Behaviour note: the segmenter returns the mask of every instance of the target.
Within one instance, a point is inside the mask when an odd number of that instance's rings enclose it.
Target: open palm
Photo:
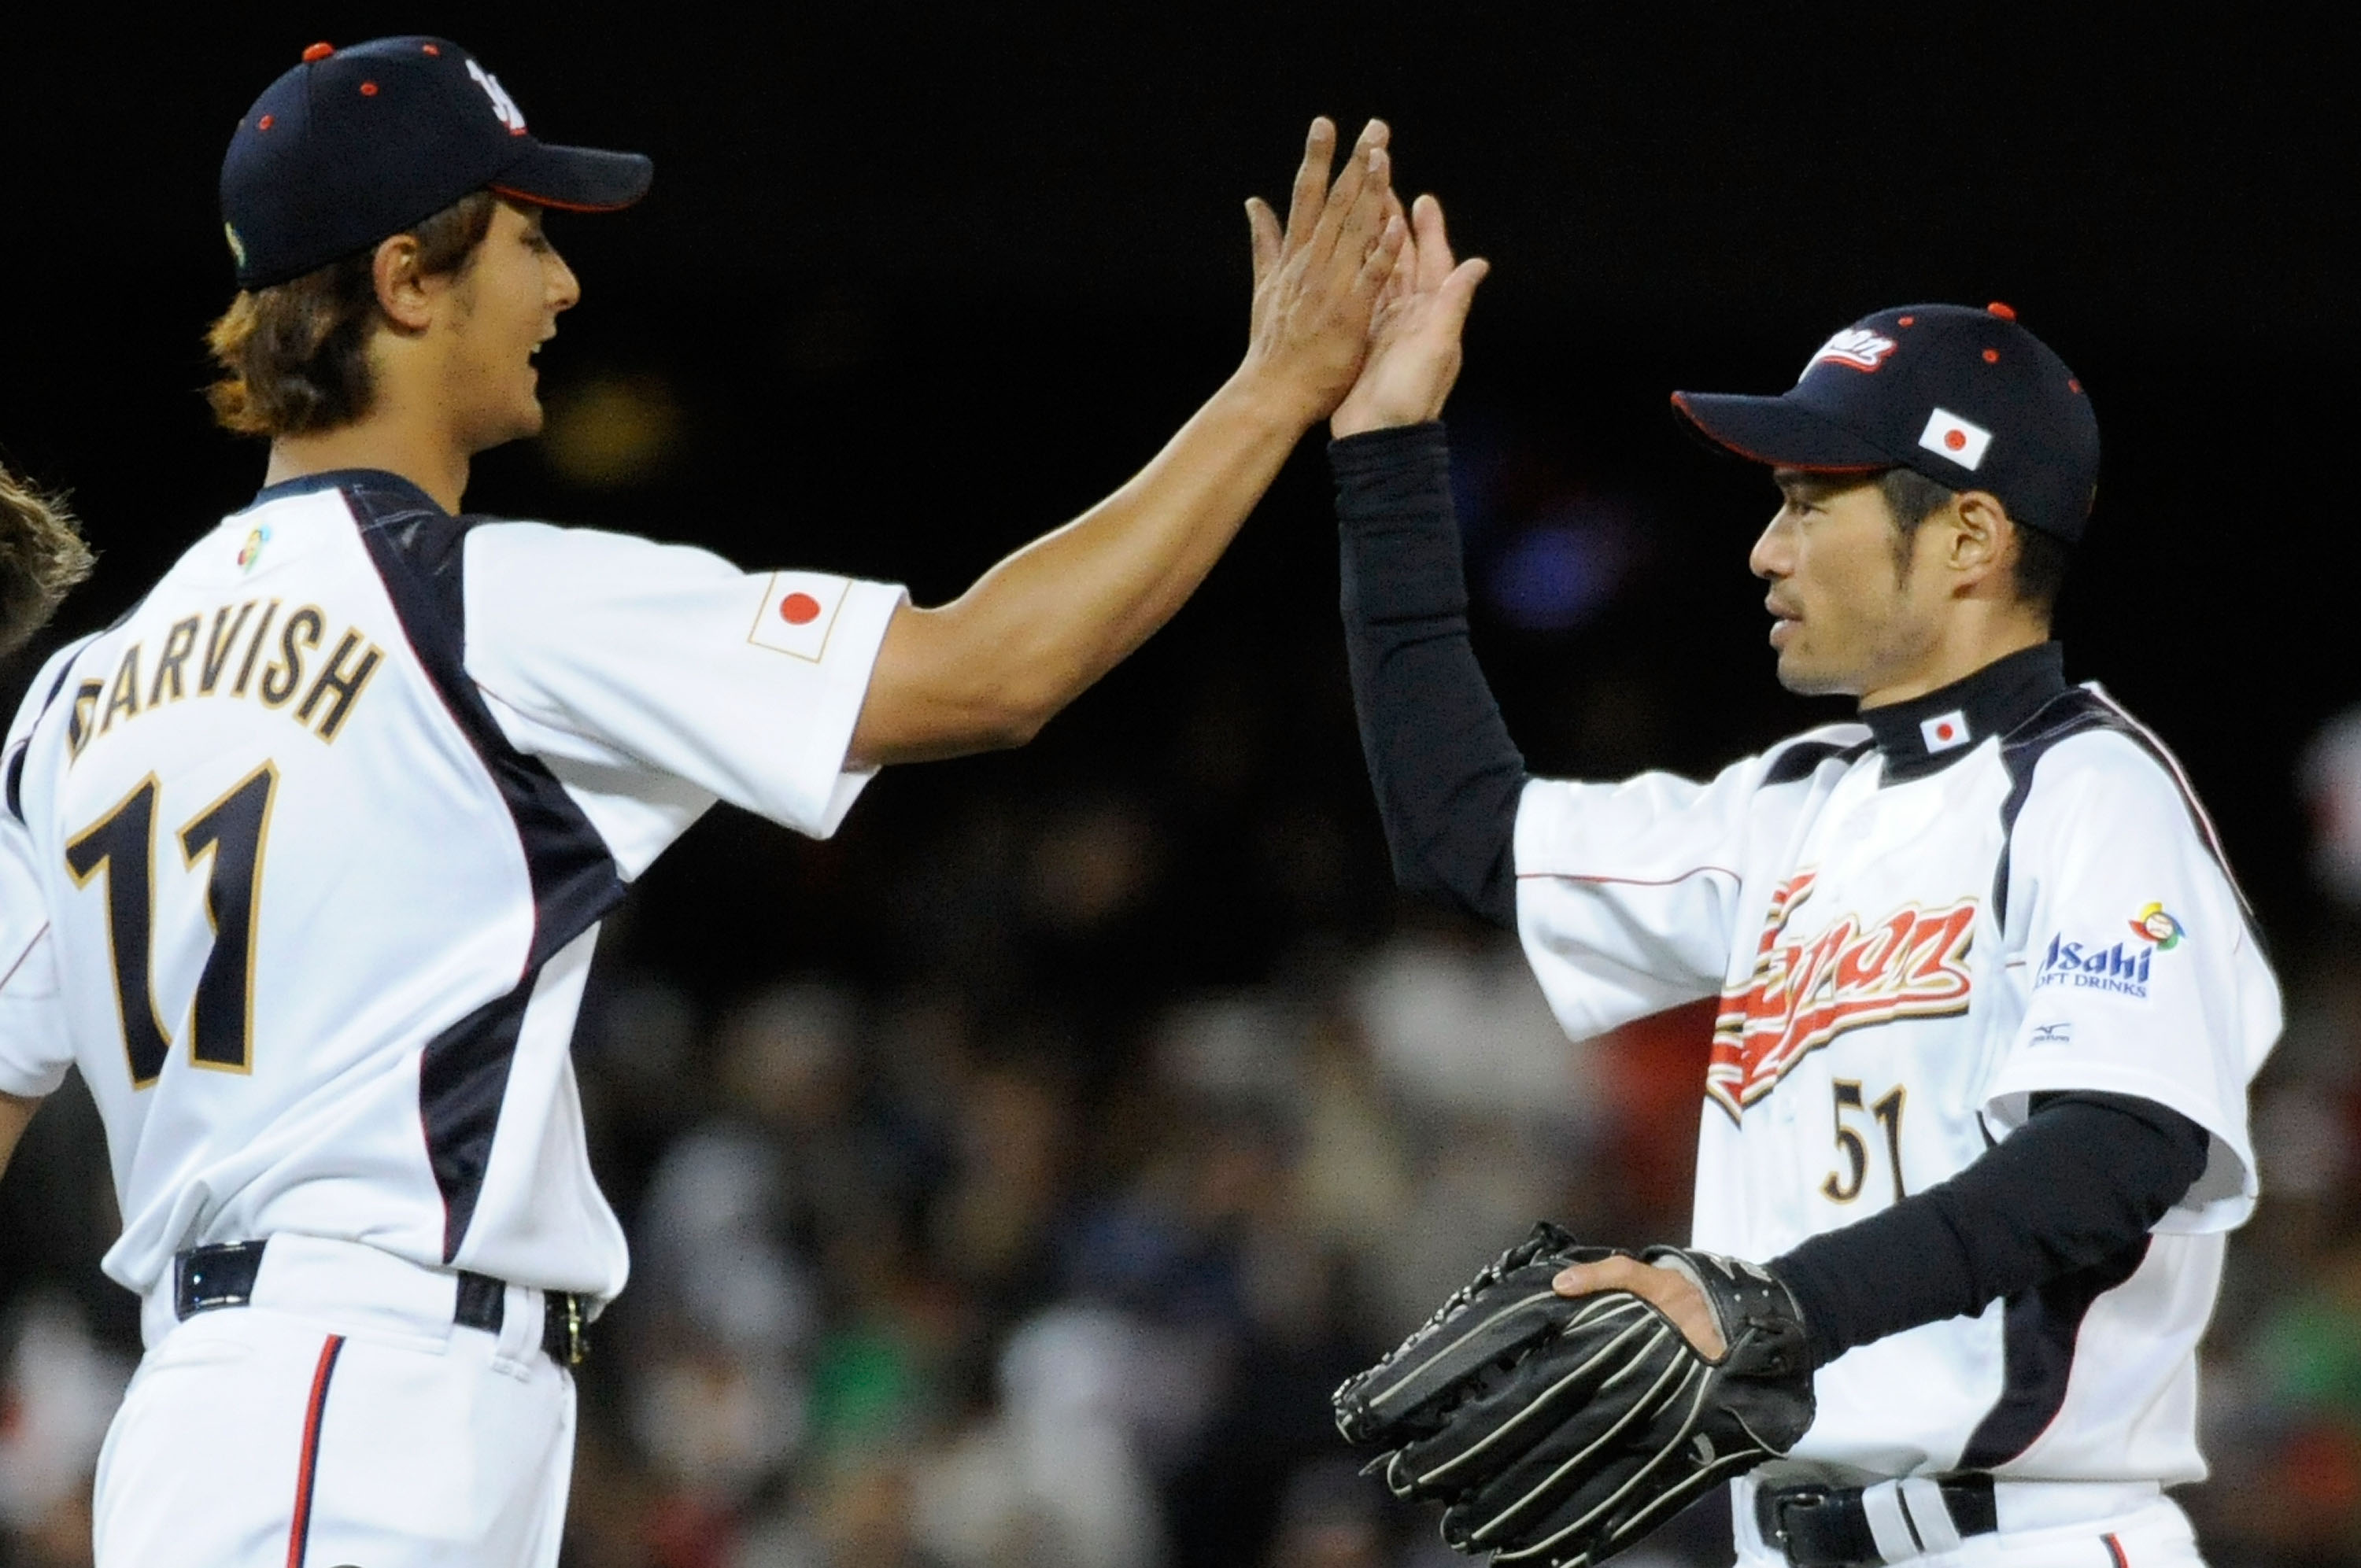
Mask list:
[[[1462,356],[1461,335],[1476,288],[1489,269],[1480,258],[1455,263],[1440,203],[1431,195],[1421,195],[1411,211],[1411,230],[1372,321],[1368,351],[1356,382],[1331,418],[1332,434],[1340,437],[1377,429],[1437,419],[1459,371]]]

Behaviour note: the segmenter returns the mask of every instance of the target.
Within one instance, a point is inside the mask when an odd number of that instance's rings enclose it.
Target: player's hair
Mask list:
[[[2018,549],[2012,564],[2012,585],[2016,599],[2047,614],[2052,612],[2072,561],[2072,546],[2047,532],[2019,523],[2015,530]],[[1876,480],[1898,530],[1897,556],[1906,573],[1910,559],[1909,543],[1919,525],[1960,493],[1909,468],[1897,466],[1880,472]]]
[[[93,558],[61,497],[43,493],[0,466],[0,656],[14,652],[45,624],[68,591],[90,575]]]
[[[369,412],[375,392],[367,353],[380,317],[375,290],[374,247],[283,283],[241,293],[206,332],[207,346],[223,373],[206,393],[218,423],[235,433],[266,437],[319,433],[352,423]],[[470,193],[415,226],[421,274],[432,276],[464,271],[488,232],[499,198],[488,189]]]

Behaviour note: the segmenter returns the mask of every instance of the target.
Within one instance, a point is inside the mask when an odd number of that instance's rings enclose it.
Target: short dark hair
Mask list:
[[[0,656],[16,652],[46,623],[69,589],[90,576],[93,559],[62,499],[38,490],[0,466]]]
[[[207,390],[217,423],[236,433],[266,437],[321,433],[354,422],[371,411],[374,390],[367,353],[379,317],[374,287],[374,247],[280,284],[241,293],[207,331],[207,347],[224,374]],[[484,189],[468,194],[415,226],[422,273],[431,276],[464,271],[488,232],[499,197]]]
[[[2012,566],[2012,586],[2017,600],[2047,614],[2053,611],[2072,561],[2072,545],[2048,532],[2019,521],[2015,529],[2018,547]],[[1908,543],[1926,518],[1955,499],[1959,493],[1909,468],[1897,466],[1882,471],[1875,478],[1898,531],[1897,554],[1906,568]]]

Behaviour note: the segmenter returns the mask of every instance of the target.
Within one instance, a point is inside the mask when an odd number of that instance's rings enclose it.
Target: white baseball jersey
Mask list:
[[[149,1301],[148,1339],[169,1325],[170,1261],[178,1248],[290,1233],[364,1243],[412,1262],[606,1298],[625,1283],[625,1241],[589,1170],[568,1045],[598,923],[634,876],[719,797],[814,837],[832,833],[864,782],[845,757],[898,587],[807,573],[746,574],[708,553],[608,533],[450,516],[415,488],[385,473],[347,471],[275,486],[199,541],[116,626],[60,652],[40,674],[9,735],[0,846],[0,1091],[43,1094],[77,1061],[104,1116],[125,1230],[103,1266]]]
[[[1793,1454],[1894,1476],[1974,1467],[2021,1479],[2189,1481],[2204,1474],[2194,1439],[2195,1347],[2214,1299],[2225,1233],[2246,1217],[2257,1193],[2244,1091],[2280,1029],[2279,995],[2206,818],[2169,754],[2096,686],[2067,687],[2052,644],[2006,659],[1932,696],[1805,734],[1698,784],[1654,773],[1613,785],[1534,781],[1523,793],[1514,835],[1520,921],[1526,951],[1563,1025],[1577,1038],[1704,995],[1722,998],[1706,1078],[1696,1197],[1695,1245],[1763,1261],[1956,1174],[2023,1122],[2037,1092],[2081,1090],[2137,1096],[2183,1113],[2212,1135],[2207,1171],[2140,1248],[1968,1317],[1926,1325],[1849,1352],[1817,1373],[1818,1420]]]

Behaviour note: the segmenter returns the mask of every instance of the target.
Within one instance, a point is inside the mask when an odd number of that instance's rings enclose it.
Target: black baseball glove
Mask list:
[[[1590,1568],[1634,1544],[1710,1487],[1788,1450],[1811,1425],[1815,1408],[1800,1314],[1784,1286],[1759,1266],[1684,1248],[1651,1247],[1641,1259],[1689,1275],[1704,1292],[1728,1348],[1710,1361],[1655,1307],[1620,1289],[1570,1299],[1554,1293],[1551,1280],[1565,1266],[1618,1255],[1614,1249],[1584,1246],[1546,1221],[1478,1275],[1381,1363],[1343,1384],[1332,1399],[1339,1430],[1350,1442],[1389,1450],[1375,1462],[1396,1495],[1443,1505],[1442,1536],[1452,1548],[1523,1568]]]

